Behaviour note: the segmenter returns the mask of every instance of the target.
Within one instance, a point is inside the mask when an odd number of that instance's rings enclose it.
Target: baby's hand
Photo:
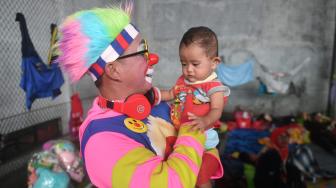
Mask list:
[[[188,122],[188,124],[193,125],[192,130],[196,130],[205,131],[207,129],[208,125],[208,124],[205,118],[197,116],[192,113],[188,112],[188,119],[192,121]]]

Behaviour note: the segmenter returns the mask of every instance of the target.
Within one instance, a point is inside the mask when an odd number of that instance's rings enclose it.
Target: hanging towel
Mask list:
[[[254,80],[254,68],[255,60],[248,58],[244,63],[237,65],[227,65],[223,63],[220,63],[217,67],[216,72],[220,81],[225,84],[229,86],[239,86]]]
[[[261,71],[260,72],[258,76],[261,81],[265,84],[269,93],[277,93],[284,94],[288,93],[291,84],[280,79],[283,77],[291,77],[289,78],[296,76],[304,67],[311,59],[310,57],[307,57],[304,61],[292,69],[288,72],[275,72],[264,65],[259,63],[257,63],[257,67],[259,67]]]
[[[264,72],[260,74],[260,80],[265,84],[267,88],[267,92],[272,93],[279,93],[283,94],[287,93],[287,92],[289,88],[289,84],[280,80],[278,80],[272,76],[272,75],[265,72]]]
[[[22,76],[20,86],[26,93],[26,108],[30,109],[35,99],[40,98],[50,97],[54,98],[61,94],[60,88],[64,82],[63,76],[59,67],[57,63],[53,63],[48,67],[42,60],[35,49],[33,44],[31,41],[24,16],[22,13],[17,13],[15,20],[19,22],[22,39],[21,47],[22,57],[21,70],[22,68]]]

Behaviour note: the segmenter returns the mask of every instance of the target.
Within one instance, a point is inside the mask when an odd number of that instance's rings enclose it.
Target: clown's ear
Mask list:
[[[120,8],[126,12],[130,17],[132,17],[134,5],[134,0],[125,0],[121,2],[121,6]]]
[[[105,67],[105,71],[104,69],[106,76],[107,76],[112,79],[117,80],[121,79],[120,78],[120,67],[118,63],[108,63]]]

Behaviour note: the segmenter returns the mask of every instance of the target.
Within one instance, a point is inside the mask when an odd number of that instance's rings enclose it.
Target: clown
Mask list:
[[[130,15],[132,11],[133,3],[131,2],[120,8],[109,8],[80,11],[68,17],[60,27],[60,38],[58,43],[60,54],[58,61],[63,70],[68,73],[72,81],[76,82],[87,73],[92,77],[99,91],[99,96],[95,99],[91,108],[79,131],[80,147],[87,173],[92,183],[98,187],[183,187],[190,188],[195,186],[198,173],[201,164],[204,147],[205,136],[203,132],[190,130],[191,125],[182,125],[177,134],[171,124],[168,104],[160,102],[160,96],[157,89],[152,87],[153,66],[158,62],[158,57],[154,54],[149,53],[146,40],[142,38],[138,30],[130,21]],[[170,138],[176,136],[176,142],[172,143]]]

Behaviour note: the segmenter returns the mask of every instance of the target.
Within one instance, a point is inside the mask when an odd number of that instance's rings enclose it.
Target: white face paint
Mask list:
[[[145,78],[148,83],[152,83],[152,78],[154,71],[153,67],[148,67],[146,73],[146,77]]]

